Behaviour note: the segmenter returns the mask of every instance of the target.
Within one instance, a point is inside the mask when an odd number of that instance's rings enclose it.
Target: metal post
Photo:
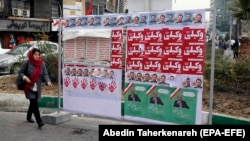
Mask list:
[[[212,125],[212,121],[213,107],[213,100],[214,84],[214,74],[215,58],[215,44],[216,28],[216,13],[217,15],[216,7],[212,8],[214,9],[207,9],[207,11],[211,11],[213,13],[213,17],[212,22],[213,20],[212,33],[212,42],[211,59],[211,65],[210,82],[210,94],[209,105],[209,109],[208,124],[211,125]]]
[[[60,106],[61,102],[60,98],[61,92],[61,62],[62,64],[61,59],[61,49],[62,45],[61,47],[62,36],[61,38],[62,32],[62,25],[61,21],[62,23],[62,17],[61,19],[62,11],[61,6],[58,2],[58,4],[60,11],[59,23],[58,38],[59,49],[58,52],[58,114],[60,111]]]
[[[117,0],[117,13],[121,13],[119,12],[120,4],[120,0]]]
[[[150,0],[144,0],[145,7],[145,11],[148,12],[150,12],[149,1]]]
[[[231,42],[232,38],[231,40],[232,28],[232,16],[230,14],[229,21],[230,30],[229,33],[229,42],[230,40],[229,45],[229,49],[231,50],[232,49]]]

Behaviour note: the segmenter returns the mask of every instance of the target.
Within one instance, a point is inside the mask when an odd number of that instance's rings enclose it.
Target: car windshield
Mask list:
[[[27,43],[16,46],[16,48],[12,49],[11,50],[7,52],[7,54],[16,55],[20,55],[27,51],[31,46],[30,44],[25,44]]]

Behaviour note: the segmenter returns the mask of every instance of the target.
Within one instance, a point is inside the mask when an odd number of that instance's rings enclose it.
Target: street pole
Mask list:
[[[229,36],[229,40],[230,41],[229,44],[230,42],[229,46],[230,51],[232,49],[231,42],[232,38],[231,40],[232,30],[232,18],[230,14],[230,24],[229,22],[230,27]]]
[[[61,46],[62,36],[61,38],[62,32],[62,11],[60,3],[58,1],[58,4],[60,12],[59,18],[58,35],[58,43],[59,47],[58,52],[58,108],[57,112],[60,113],[60,108],[61,102],[60,98],[61,92],[61,62],[62,64],[61,59]]]
[[[212,22],[213,20],[212,33],[212,42],[211,59],[211,65],[210,82],[210,90],[209,107],[208,124],[211,125],[212,125],[212,121],[213,109],[213,104],[214,88],[214,74],[215,58],[215,39],[216,33],[215,35],[216,29],[216,19],[217,11],[215,6],[213,9],[206,9],[212,12],[213,13],[213,17]]]
[[[118,2],[117,7],[117,13],[121,13],[119,12],[120,4],[120,0],[116,1]]]
[[[145,7],[145,11],[148,12],[150,12],[149,4],[149,0],[144,0]]]

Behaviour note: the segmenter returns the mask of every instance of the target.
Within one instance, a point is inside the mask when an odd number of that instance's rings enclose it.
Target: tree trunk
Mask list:
[[[239,59],[242,60],[246,59],[250,59],[250,38],[246,37],[242,37],[240,40],[240,44],[241,43],[239,50],[240,49],[239,55]]]

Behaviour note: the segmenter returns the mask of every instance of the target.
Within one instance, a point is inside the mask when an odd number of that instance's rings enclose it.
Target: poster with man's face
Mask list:
[[[140,21],[139,22],[141,26],[147,26],[148,24],[148,13],[140,13]]]

